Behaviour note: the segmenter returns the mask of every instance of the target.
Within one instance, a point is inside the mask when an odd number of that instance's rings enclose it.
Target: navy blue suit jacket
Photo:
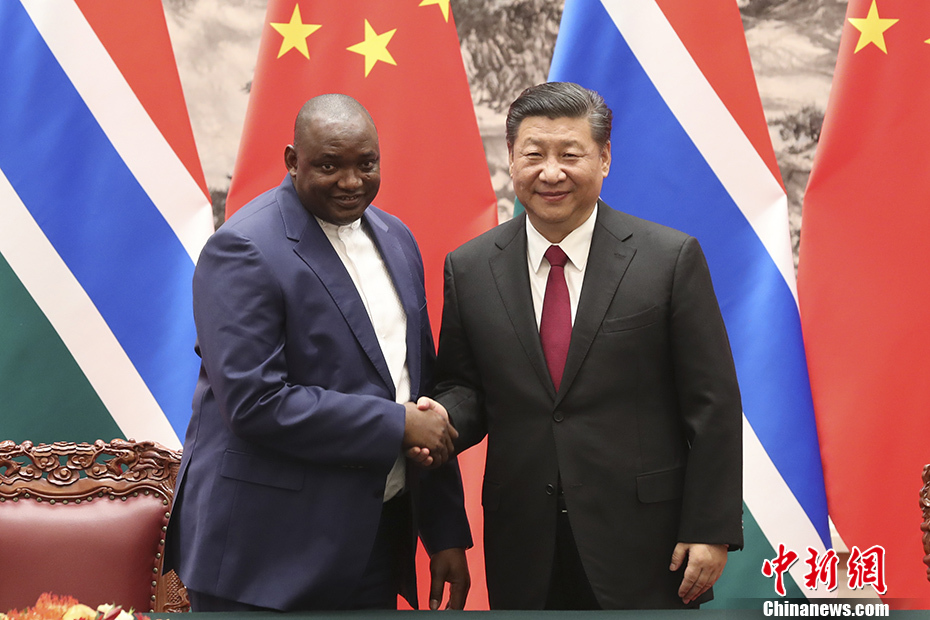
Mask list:
[[[198,261],[193,283],[195,319],[202,365],[187,433],[168,540],[168,562],[190,589],[250,604],[280,609],[330,609],[345,606],[366,566],[378,526],[386,477],[401,449],[405,417],[404,407],[396,402],[394,386],[362,300],[334,249],[315,219],[301,205],[288,176],[281,185],[257,197],[228,220],[208,241]],[[362,218],[387,266],[407,316],[407,360],[413,398],[427,391],[435,355],[426,305],[421,258],[413,236],[400,220],[372,206]],[[408,466],[408,487],[416,509],[404,566],[403,594],[416,606],[413,560],[417,528],[428,551],[471,546],[458,469],[454,462],[427,474]]]

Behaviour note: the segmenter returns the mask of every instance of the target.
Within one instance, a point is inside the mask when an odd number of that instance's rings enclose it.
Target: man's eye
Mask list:
[[[366,162],[362,162],[358,167],[363,171],[370,172],[375,168],[376,164],[374,161],[370,161]]]

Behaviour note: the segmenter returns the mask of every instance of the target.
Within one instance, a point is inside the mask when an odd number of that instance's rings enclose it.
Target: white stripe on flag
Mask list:
[[[181,443],[155,399],[90,299],[49,242],[1,170],[0,172],[0,251],[59,335],[119,427],[127,438],[156,441],[172,449],[180,449]]]
[[[180,240],[193,262],[197,260],[204,243],[213,230],[211,205],[195,181],[151,119],[77,6],[74,2],[48,2],[44,0],[23,0],[23,4],[47,44],[119,154]]]
[[[696,64],[654,0],[602,0],[604,7],[658,91],[752,227],[772,258],[797,302],[794,266],[788,229],[787,199],[783,190]]]
[[[795,551],[800,557],[789,570],[797,585],[802,588],[807,598],[836,598],[836,591],[828,592],[823,589],[810,590],[802,587],[809,568],[804,562],[808,547],[816,549],[821,559],[826,550],[815,527],[769,457],[744,414],[743,428],[744,471],[752,474],[743,477],[743,499],[768,541],[777,552],[779,543],[784,544],[786,548]]]

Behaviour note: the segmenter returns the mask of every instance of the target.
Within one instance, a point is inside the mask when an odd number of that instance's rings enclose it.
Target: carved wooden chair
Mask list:
[[[925,555],[923,560],[927,567],[927,578],[930,582],[930,463],[924,466],[922,477],[924,484],[920,491],[920,504],[922,511],[923,521],[920,528],[923,533],[922,538],[923,547]]]
[[[39,444],[0,441],[0,612],[32,606],[43,592],[71,596],[91,607],[110,602],[138,612],[176,612],[189,610],[186,592],[174,572],[162,576],[164,541],[181,454],[153,442],[138,442],[115,439],[111,442]]]

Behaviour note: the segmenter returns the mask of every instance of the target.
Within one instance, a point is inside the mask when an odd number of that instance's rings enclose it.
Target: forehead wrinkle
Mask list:
[[[581,149],[585,149],[585,143],[575,138],[570,138],[566,137],[553,140],[549,140],[544,136],[527,136],[522,139],[518,139],[518,145],[522,147],[552,146],[564,148],[567,147],[572,147]]]
[[[522,125],[517,135],[516,142],[523,142],[538,143],[543,141],[548,142],[553,142],[560,145],[583,145],[587,140],[588,136],[583,135],[583,130],[579,127],[543,124],[536,124],[530,123]]]

